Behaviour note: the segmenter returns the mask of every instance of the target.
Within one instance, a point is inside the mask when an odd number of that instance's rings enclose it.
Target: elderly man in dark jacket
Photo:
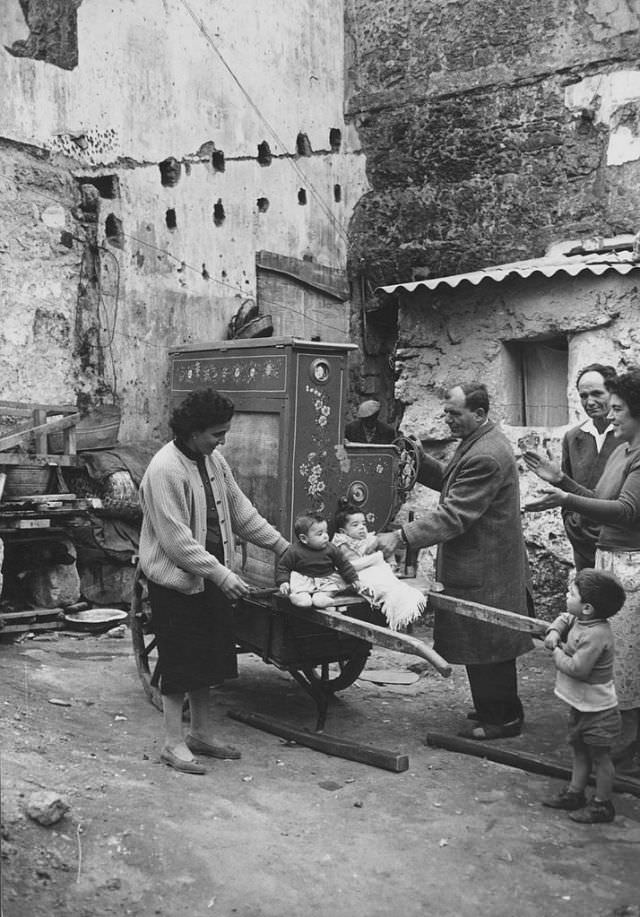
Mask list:
[[[438,544],[437,575],[447,594],[522,614],[528,614],[528,567],[521,525],[518,469],[509,442],[488,417],[489,399],[485,385],[474,382],[451,387],[444,405],[446,421],[454,437],[462,440],[446,466],[423,454],[417,481],[441,492],[439,506],[396,532],[379,535],[375,546],[392,553],[404,543],[413,550]],[[466,665],[475,711],[468,716],[478,723],[460,734],[479,740],[514,736],[520,734],[524,715],[517,688],[516,657],[532,649],[531,637],[521,632],[470,619],[451,612],[437,611],[435,621],[435,647],[449,662]]]
[[[609,395],[604,382],[616,378],[616,371],[613,366],[595,363],[582,368],[577,376],[576,385],[587,419],[565,433],[562,443],[562,472],[591,491],[595,487],[611,454],[619,444],[608,418],[609,406]],[[567,536],[572,546],[576,570],[594,566],[596,545],[600,526],[577,513],[563,508],[562,515]]]

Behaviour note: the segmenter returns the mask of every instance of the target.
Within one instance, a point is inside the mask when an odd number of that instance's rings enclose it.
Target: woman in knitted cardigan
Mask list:
[[[140,541],[140,566],[148,581],[154,628],[157,640],[165,735],[161,760],[177,770],[198,774],[205,773],[205,768],[193,758],[193,753],[217,758],[240,758],[238,749],[214,742],[209,715],[209,687],[238,675],[232,625],[233,605],[249,592],[249,586],[234,570],[235,536],[280,554],[289,543],[261,516],[237,484],[225,459],[215,449],[224,442],[235,409],[231,400],[211,389],[191,392],[172,413],[170,423],[175,439],[160,449],[149,464],[139,488],[143,519]],[[191,718],[190,731],[185,738],[182,733],[182,713],[185,694],[189,700]]]

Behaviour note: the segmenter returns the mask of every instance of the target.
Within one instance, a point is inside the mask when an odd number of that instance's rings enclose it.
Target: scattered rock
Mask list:
[[[72,706],[70,701],[58,698],[49,698],[48,701],[51,704],[59,706],[63,706],[68,707]]]
[[[26,814],[32,819],[45,826],[51,825],[59,821],[69,810],[69,805],[60,795],[53,791],[42,790],[34,792],[29,798],[25,808]]]
[[[342,789],[343,785],[334,781],[330,780],[322,781],[317,784],[322,788],[331,791]]]

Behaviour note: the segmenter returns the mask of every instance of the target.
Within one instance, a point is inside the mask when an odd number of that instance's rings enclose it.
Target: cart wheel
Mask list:
[[[398,489],[402,493],[406,493],[412,489],[416,482],[420,465],[420,447],[415,440],[404,436],[399,436],[392,443],[397,447],[400,453],[397,482]]]
[[[311,685],[319,688],[322,692],[331,694],[345,689],[354,683],[365,667],[369,656],[369,650],[334,662],[321,664],[302,668],[302,671]]]
[[[154,706],[162,711],[162,701],[161,694],[157,685],[153,683],[153,677],[157,664],[156,639],[150,628],[150,613],[144,602],[144,580],[138,567],[135,574],[132,600],[130,614],[130,628],[137,669],[146,695]]]

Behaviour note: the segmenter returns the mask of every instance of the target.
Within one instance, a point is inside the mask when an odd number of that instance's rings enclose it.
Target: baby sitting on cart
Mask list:
[[[426,607],[426,598],[419,590],[398,579],[380,551],[369,553],[376,536],[368,531],[364,514],[342,497],[335,518],[335,534],[332,540],[333,544],[339,548],[345,560],[349,561],[358,574],[362,587],[370,590],[373,605],[382,611],[390,629],[399,630],[414,621],[422,615]]]
[[[281,594],[289,597],[291,603],[298,606],[324,608],[334,604],[336,594],[348,591],[350,586],[356,593],[364,594],[356,571],[348,559],[330,540],[326,521],[318,514],[311,512],[298,516],[293,524],[297,539],[278,559],[276,570],[276,583]],[[370,596],[364,591],[365,598]]]

